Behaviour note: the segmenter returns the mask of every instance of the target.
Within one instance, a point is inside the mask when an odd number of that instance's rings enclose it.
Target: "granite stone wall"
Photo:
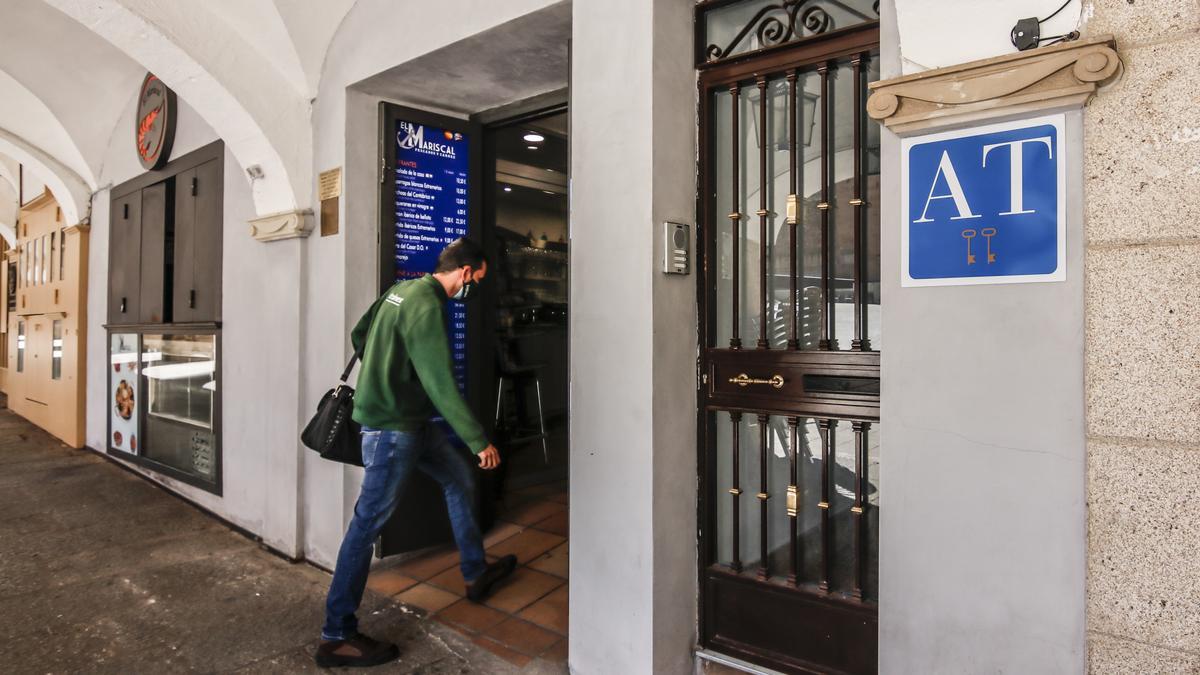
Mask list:
[[[1182,673],[1200,670],[1200,452],[1200,180],[1200,0],[1084,0],[1085,36],[1114,34],[1125,68],[1119,80],[1100,92],[1085,111],[1086,277],[1086,377],[1089,527],[1087,624],[1090,672],[1098,673]]]

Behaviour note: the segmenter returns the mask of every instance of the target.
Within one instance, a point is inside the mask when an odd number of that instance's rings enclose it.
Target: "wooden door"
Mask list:
[[[477,123],[384,103],[380,108],[381,135],[380,292],[385,291],[399,280],[419,277],[433,270],[442,246],[463,235],[479,238],[481,179],[481,131]],[[377,552],[381,557],[454,541],[441,487],[424,473],[416,472],[400,496],[396,512],[382,530]],[[455,367],[465,383],[465,395],[480,420],[487,420],[480,380],[493,364],[491,346],[481,329],[480,302],[473,307],[451,301],[447,309],[447,326]],[[482,527],[488,527],[489,515],[485,509],[481,514]],[[455,443],[452,431],[442,422],[448,437]],[[423,144],[430,142],[443,150],[431,150]],[[469,452],[460,446],[459,451],[469,457]]]
[[[165,286],[164,288],[167,224],[167,186],[164,182],[152,185],[141,190],[141,240],[139,310],[139,323],[159,324],[165,322],[164,313]]]
[[[44,406],[50,404],[51,359],[51,321],[43,315],[32,315],[25,318],[26,324],[25,388],[24,395],[27,401]]]
[[[174,321],[184,323],[193,322],[195,315],[195,285],[193,267],[196,232],[195,222],[196,182],[196,167],[176,174],[175,181],[172,288],[172,313]]]
[[[173,298],[174,320],[181,323],[220,321],[223,204],[222,165],[221,160],[213,159],[177,175],[175,183],[174,264]]]
[[[193,274],[196,286],[195,305],[195,321],[220,321],[221,315],[223,216],[223,173],[221,160],[211,160],[197,167],[196,216],[196,230],[197,234],[193,262]]]
[[[706,647],[786,672],[872,673],[877,671],[878,526],[879,298],[878,130],[866,122],[866,84],[877,77],[877,22],[870,22],[701,69],[700,303],[701,307],[700,484],[702,641]],[[801,33],[795,11],[790,30]],[[753,21],[739,36],[753,33]]]
[[[109,256],[109,304],[108,319],[110,324],[136,324],[140,318],[141,233],[141,190],[112,198],[110,225],[111,230]]]

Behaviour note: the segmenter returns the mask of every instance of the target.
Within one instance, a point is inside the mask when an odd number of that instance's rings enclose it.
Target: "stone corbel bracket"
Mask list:
[[[312,210],[302,210],[283,212],[253,219],[249,221],[251,236],[261,242],[268,242],[288,239],[309,237],[312,227]]]
[[[1112,36],[1101,36],[1093,38],[966,63],[869,84],[873,92],[867,102],[867,114],[900,135],[1025,113],[1084,106],[1094,94],[1098,86],[1116,75],[1121,65]]]

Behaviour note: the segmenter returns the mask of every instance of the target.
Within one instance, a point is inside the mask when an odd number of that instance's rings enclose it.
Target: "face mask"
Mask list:
[[[463,284],[453,297],[453,299],[460,301],[465,301],[475,296],[474,293],[477,282],[468,278]]]

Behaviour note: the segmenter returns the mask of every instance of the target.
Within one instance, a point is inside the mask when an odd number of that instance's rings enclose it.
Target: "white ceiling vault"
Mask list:
[[[217,132],[243,168],[261,168],[261,177],[250,183],[259,217],[305,208],[311,190],[312,164],[311,110],[329,45],[355,0],[208,0],[199,3],[174,0],[6,0],[0,23],[0,153],[26,165],[48,184],[64,208],[64,215],[77,222],[88,217],[91,192],[104,187],[104,162],[118,119],[133,105],[138,84],[147,71],[154,72]]]

